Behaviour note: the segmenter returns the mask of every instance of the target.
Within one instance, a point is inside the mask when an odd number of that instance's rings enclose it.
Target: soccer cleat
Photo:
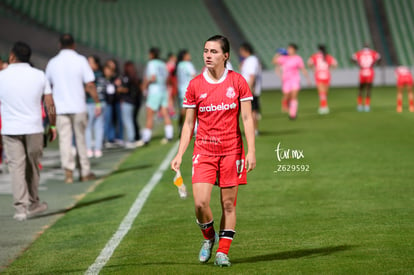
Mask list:
[[[364,110],[366,112],[370,112],[370,106],[369,105],[365,105]]]
[[[358,113],[359,112],[363,112],[364,110],[364,109],[363,105],[358,105],[357,108]]]
[[[330,110],[329,111],[329,107],[320,107],[318,110],[318,112],[320,115],[324,115],[329,114]]]
[[[199,253],[199,261],[202,263],[207,263],[211,257],[212,250],[215,243],[218,242],[219,237],[218,236],[216,233],[214,239],[206,240],[203,241],[202,246]]]
[[[137,148],[142,147],[148,145],[148,142],[144,142],[143,140],[137,140],[135,144]]]
[[[229,257],[225,254],[221,252],[217,252],[215,260],[214,265],[222,267],[230,267],[231,265],[230,260],[229,262]]]
[[[171,139],[164,138],[159,142],[163,145],[164,145],[169,143],[173,140]]]

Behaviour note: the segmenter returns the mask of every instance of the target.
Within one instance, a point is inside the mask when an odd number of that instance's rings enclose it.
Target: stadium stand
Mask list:
[[[176,52],[181,48],[188,48],[193,55],[194,63],[199,70],[202,66],[202,43],[206,38],[220,31],[203,4],[202,0],[177,0],[173,1],[167,0],[156,1],[148,0],[135,1],[131,0],[116,1],[82,0],[33,0],[29,1],[23,0],[3,0],[9,5],[48,28],[56,31],[72,33],[76,39],[84,44],[107,52],[125,59],[131,59],[141,63],[146,61],[148,49],[152,46],[159,46],[164,56],[170,51]]]
[[[400,63],[406,65],[410,65],[414,64],[414,53],[412,47],[414,44],[414,38],[412,34],[412,30],[414,29],[414,20],[413,16],[414,12],[414,2],[411,0],[400,0],[396,1],[392,0],[384,0],[386,8],[388,20],[390,25],[392,36],[398,57]]]
[[[259,1],[241,0],[224,0],[233,16],[246,36],[254,46],[268,69],[273,67],[271,61],[276,49],[280,47],[285,47],[290,41],[299,45],[299,54],[305,58],[309,57],[315,50],[317,44],[323,43],[327,45],[329,50],[338,60],[340,67],[351,67],[350,56],[366,42],[371,42],[367,21],[365,16],[363,2],[358,0],[343,0],[339,1],[323,0],[309,0],[305,1],[297,0],[263,0]]]

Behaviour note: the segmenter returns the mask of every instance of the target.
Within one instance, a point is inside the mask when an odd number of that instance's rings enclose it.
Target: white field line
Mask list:
[[[177,141],[170,150],[158,169],[153,175],[152,177],[138,195],[135,201],[131,207],[127,215],[125,216],[118,229],[107,243],[95,261],[88,269],[88,270],[84,273],[88,275],[93,274],[99,274],[99,273],[109,260],[117,247],[130,229],[134,221],[140,212],[151,192],[161,179],[164,172],[169,166],[172,159],[177,151],[179,143]]]

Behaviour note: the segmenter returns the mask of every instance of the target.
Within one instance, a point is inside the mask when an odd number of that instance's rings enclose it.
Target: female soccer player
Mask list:
[[[319,51],[311,56],[308,61],[308,66],[314,69],[315,73],[315,80],[319,96],[320,101],[320,105],[318,111],[321,115],[329,113],[329,109],[327,101],[327,96],[329,88],[331,76],[330,72],[330,68],[336,68],[337,64],[336,59],[327,53],[326,46],[322,45],[319,45],[318,48]]]
[[[293,120],[297,115],[298,102],[297,98],[300,88],[300,78],[299,69],[306,78],[308,83],[310,86],[310,79],[302,58],[296,54],[298,48],[296,44],[291,43],[287,48],[287,55],[282,55],[278,53],[273,57],[273,62],[276,66],[276,73],[282,80],[282,90],[283,94],[282,103],[282,112],[289,112],[289,118]]]
[[[241,75],[233,71],[226,69],[226,62],[229,58],[230,52],[230,46],[227,38],[217,35],[208,39],[204,45],[204,62],[207,69],[190,82],[184,100],[183,107],[187,108],[185,121],[183,126],[179,149],[177,154],[171,163],[171,168],[177,172],[180,168],[182,157],[188,146],[192,136],[195,120],[198,119],[199,125],[194,147],[192,175],[193,191],[196,218],[205,239],[199,254],[199,261],[205,263],[210,259],[213,246],[218,238],[215,232],[212,212],[209,205],[212,189],[217,180],[221,195],[222,215],[220,225],[219,242],[214,265],[223,266],[231,266],[228,255],[231,243],[235,234],[236,216],[236,201],[239,184],[246,184],[246,173],[254,169],[256,165],[255,152],[255,137],[251,106],[252,95],[247,83]],[[240,112],[243,121],[248,150],[246,159],[244,155],[243,143],[239,126],[239,116]]]
[[[177,57],[177,65],[174,74],[177,78],[178,94],[178,101],[180,110],[179,119],[179,125],[180,133],[182,127],[185,115],[185,109],[182,107],[185,94],[190,81],[195,77],[196,71],[192,62],[191,61],[191,56],[188,50],[185,49],[180,51]]]
[[[164,144],[172,140],[173,136],[173,128],[170,117],[167,110],[168,104],[167,82],[168,72],[165,63],[160,58],[160,50],[157,48],[151,48],[149,52],[149,61],[147,65],[143,85],[143,90],[147,91],[146,108],[146,125],[142,132],[142,139],[135,144],[140,147],[150,142],[152,136],[153,120],[154,113],[159,110],[164,119],[165,127],[165,138],[160,142]]]
[[[409,110],[410,112],[414,112],[414,100],[412,88],[413,86],[413,77],[409,68],[404,66],[399,66],[395,71],[397,79],[397,112],[402,112],[403,110],[403,95],[404,87],[406,87],[408,93],[409,105]]]

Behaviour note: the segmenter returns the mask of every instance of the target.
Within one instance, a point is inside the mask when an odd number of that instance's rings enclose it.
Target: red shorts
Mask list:
[[[374,71],[372,70],[373,71],[365,72],[361,71],[359,77],[360,79],[360,84],[372,84],[374,79]]]
[[[330,78],[320,79],[322,78],[315,78],[315,82],[317,85],[320,84],[326,85],[330,85]]]
[[[412,77],[399,77],[397,81],[397,87],[413,86],[413,81]]]
[[[219,187],[231,187],[243,184],[247,184],[244,152],[239,155],[213,156],[203,155],[199,154],[193,155],[192,178],[192,183],[203,183],[218,184]]]

